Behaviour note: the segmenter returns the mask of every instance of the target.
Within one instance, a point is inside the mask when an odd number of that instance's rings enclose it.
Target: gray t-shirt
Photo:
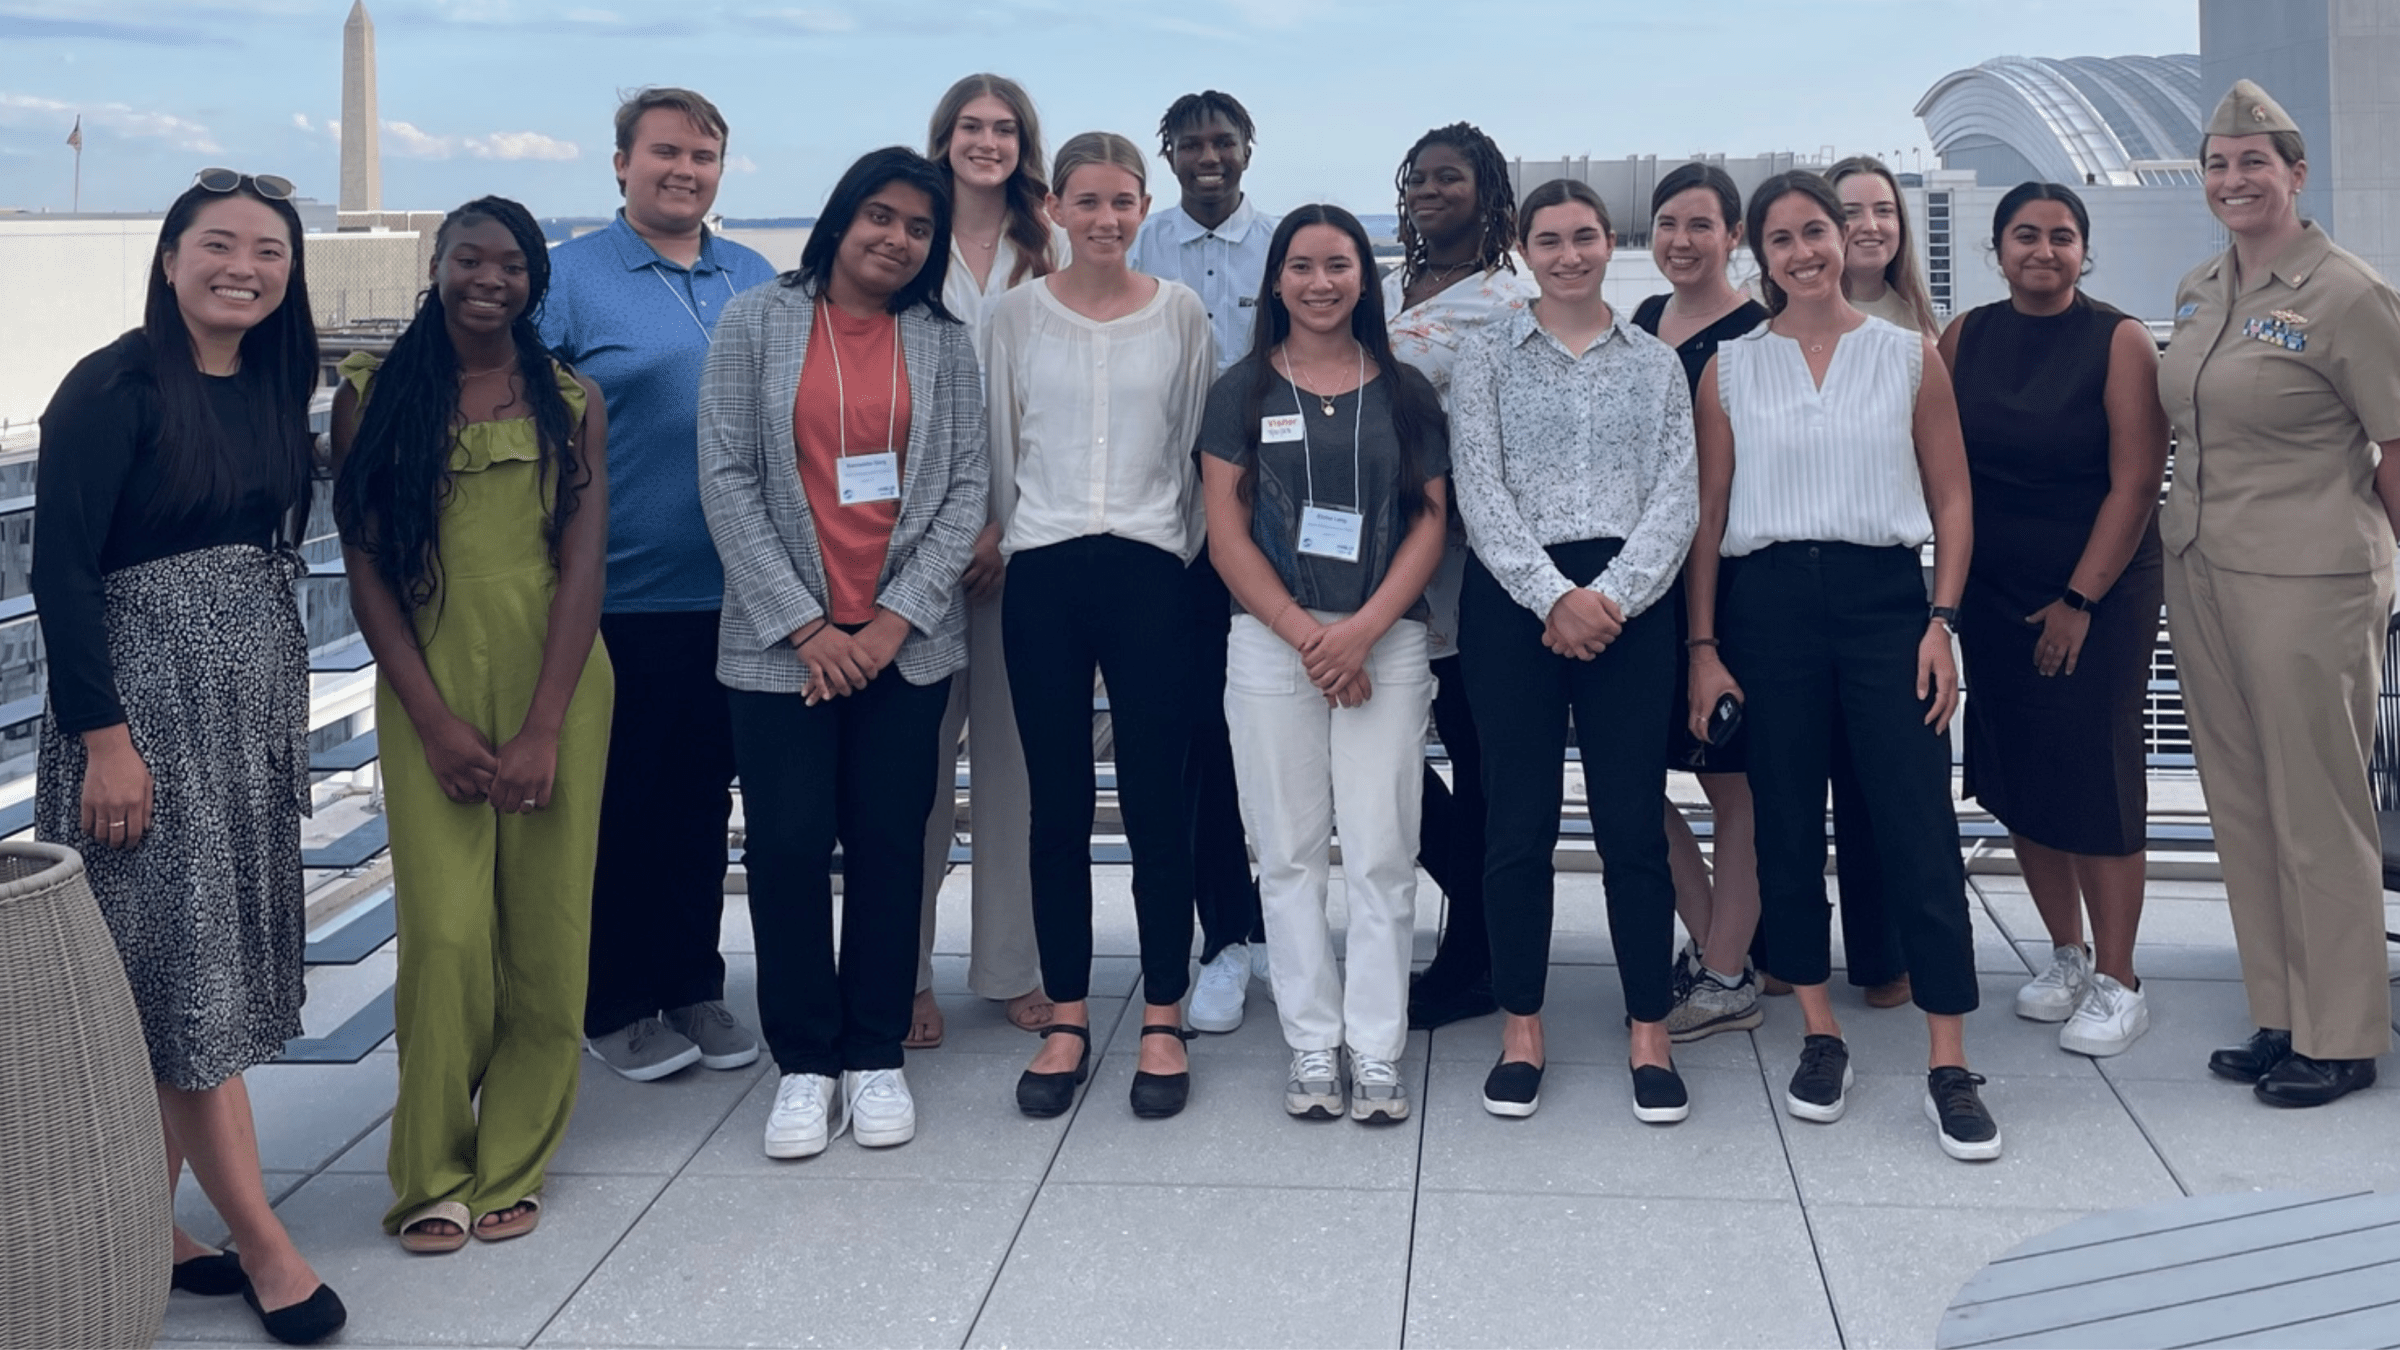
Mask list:
[[[1333,414],[1327,417],[1317,396],[1303,393],[1296,403],[1291,385],[1275,373],[1262,400],[1261,418],[1301,414],[1307,439],[1258,443],[1253,483],[1251,535],[1295,600],[1305,608],[1345,613],[1359,609],[1380,585],[1409,529],[1399,501],[1401,456],[1386,379],[1373,378],[1359,390],[1335,397]],[[1245,427],[1244,405],[1259,367],[1255,358],[1244,358],[1212,386],[1200,434],[1200,450],[1235,465],[1250,461],[1258,427]],[[1313,470],[1314,506],[1357,511],[1362,515],[1357,562],[1300,553],[1296,542]],[[1428,480],[1449,473],[1448,436],[1439,423],[1421,428],[1421,460]],[[1424,408],[1437,419],[1439,403],[1424,376],[1403,363],[1399,376],[1416,386]],[[1420,596],[1403,617],[1423,621],[1430,612]]]

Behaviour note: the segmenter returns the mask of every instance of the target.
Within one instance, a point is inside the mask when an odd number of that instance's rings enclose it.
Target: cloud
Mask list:
[[[744,174],[755,174],[760,169],[756,161],[745,155],[735,154],[725,158],[723,166],[726,171]]]
[[[841,34],[857,31],[860,25],[857,19],[845,10],[829,7],[781,7],[754,11],[750,17],[762,22],[800,33],[823,35]]]
[[[571,161],[580,157],[579,145],[534,131],[503,131],[482,135],[435,135],[404,121],[388,120],[383,123],[384,147],[401,158],[444,160],[464,155],[472,158],[507,161]]]
[[[184,26],[0,11],[0,39],[91,39],[173,47],[233,45],[230,39],[221,34]]]
[[[79,115],[88,128],[104,130],[126,138],[163,140],[180,149],[211,153],[221,149],[206,126],[172,114],[142,111],[121,103],[75,104],[38,96],[0,92],[0,111],[18,110],[50,115],[48,121],[71,123]]]

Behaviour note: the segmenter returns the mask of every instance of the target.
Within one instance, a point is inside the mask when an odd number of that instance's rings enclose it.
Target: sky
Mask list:
[[[1993,57],[2196,53],[2198,0],[1582,0],[1218,0],[1206,5],[1119,0],[369,0],[377,31],[384,208],[440,211],[488,191],[518,198],[540,215],[603,215],[616,208],[611,117],[620,91],[646,84],[687,84],[716,100],[732,127],[719,211],[737,218],[814,215],[838,174],[861,152],[893,142],[921,148],[932,103],[960,75],[988,69],[1020,79],[1036,101],[1049,150],[1079,130],[1115,129],[1152,148],[1159,116],[1177,95],[1213,86],[1238,96],[1260,131],[1248,190],[1272,210],[1324,199],[1376,214],[1393,210],[1392,168],[1424,129],[1462,119],[1481,125],[1510,157],[1866,152],[1897,156],[1901,169],[1935,166],[1913,105],[1940,76]],[[74,188],[68,129],[83,117],[82,208],[88,211],[159,211],[207,164],[289,176],[305,196],[337,197],[342,0],[0,0],[0,208],[68,210]],[[1163,165],[1152,184],[1162,203],[1174,194]]]

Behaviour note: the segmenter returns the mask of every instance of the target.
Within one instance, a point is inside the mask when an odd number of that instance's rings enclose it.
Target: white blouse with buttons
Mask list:
[[[1089,535],[1111,534],[1156,546],[1190,562],[1204,536],[1193,452],[1216,364],[1208,314],[1195,292],[1173,281],[1160,281],[1156,295],[1135,312],[1103,323],[1078,314],[1038,281],[1019,286],[993,301],[987,314],[985,392],[993,471],[991,518],[1002,526],[1000,550],[1005,555]]]
[[[1735,464],[1721,554],[1738,558],[1780,541],[1830,541],[1872,546],[1920,546],[1933,537],[1914,442],[1915,401],[1925,359],[1922,336],[1871,316],[1836,342],[1821,386],[1815,381],[1799,342],[1762,326],[1720,347],[1715,358],[1719,399],[1732,424]]]

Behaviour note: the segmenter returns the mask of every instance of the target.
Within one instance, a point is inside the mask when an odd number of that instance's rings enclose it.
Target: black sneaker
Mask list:
[[[1543,1067],[1527,1063],[1501,1060],[1487,1076],[1483,1091],[1483,1104],[1488,1112],[1502,1117],[1521,1118],[1532,1116],[1538,1107]]]
[[[1823,1124],[1839,1121],[1846,1109],[1846,1089],[1854,1083],[1846,1043],[1839,1036],[1806,1035],[1799,1062],[1787,1090],[1787,1112],[1798,1118]]]
[[[1666,1124],[1678,1123],[1689,1117],[1689,1099],[1684,1083],[1673,1067],[1635,1066],[1631,1068],[1634,1097],[1634,1116],[1643,1123]]]
[[[1946,1066],[1933,1069],[1928,1074],[1924,1110],[1927,1118],[1937,1124],[1939,1146],[1952,1158],[1971,1161],[1997,1159],[2002,1151],[2001,1132],[1976,1091],[1987,1080],[1960,1067]]]

